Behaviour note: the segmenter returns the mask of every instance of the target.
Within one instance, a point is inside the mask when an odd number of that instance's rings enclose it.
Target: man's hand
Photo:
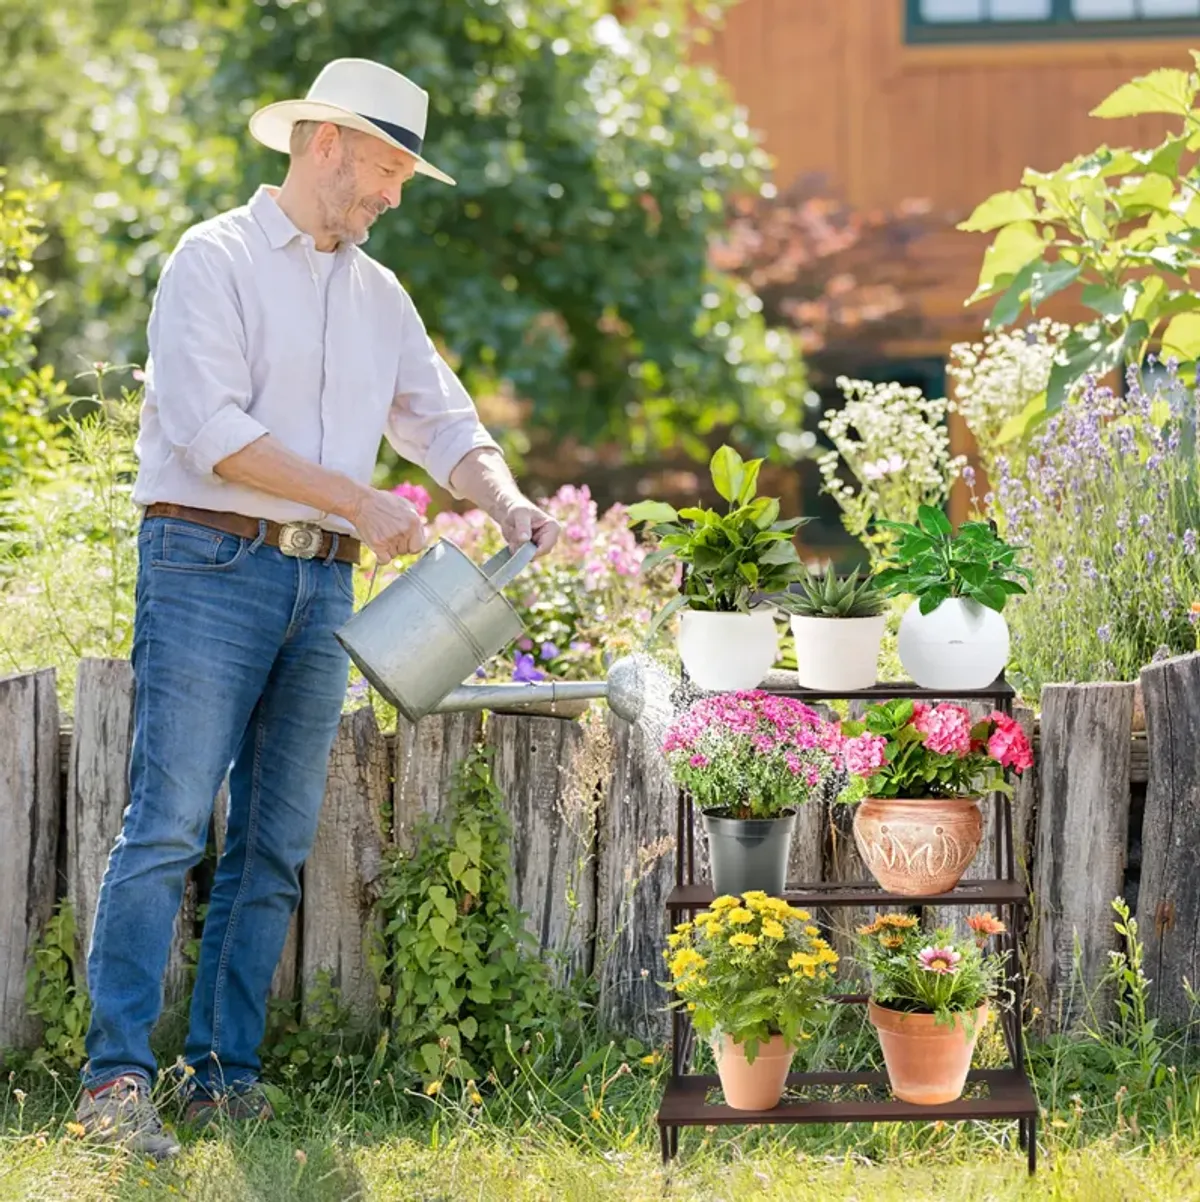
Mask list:
[[[351,521],[362,539],[370,548],[380,562],[389,562],[400,555],[414,553],[422,549],[426,543],[426,533],[424,523],[414,506],[404,498],[382,490],[370,488],[363,493],[350,516]]]
[[[512,503],[500,517],[499,522],[502,532],[509,547],[515,549],[532,539],[537,548],[537,558],[551,551],[559,536],[560,528],[558,521],[529,501],[523,498]]]

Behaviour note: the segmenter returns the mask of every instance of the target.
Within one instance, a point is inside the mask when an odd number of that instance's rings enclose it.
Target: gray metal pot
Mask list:
[[[739,895],[750,890],[760,890],[772,895],[782,894],[785,887],[790,849],[796,821],[795,810],[773,819],[741,819],[721,817],[703,810],[701,816],[709,847],[714,889],[717,894]]]

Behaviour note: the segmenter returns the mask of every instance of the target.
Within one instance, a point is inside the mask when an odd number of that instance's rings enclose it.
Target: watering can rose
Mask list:
[[[662,746],[674,780],[689,790],[703,808],[722,811],[734,818],[771,818],[791,809],[817,793],[825,782],[840,772],[843,740],[838,724],[824,720],[810,707],[794,699],[754,690],[722,694],[697,701],[670,726]]]

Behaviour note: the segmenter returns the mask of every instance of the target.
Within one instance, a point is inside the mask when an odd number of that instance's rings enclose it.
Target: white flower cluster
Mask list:
[[[952,457],[946,421],[948,402],[944,399],[927,399],[919,389],[892,383],[879,384],[839,377],[837,383],[847,400],[840,409],[827,411],[819,426],[836,448],[818,459],[823,491],[834,497],[842,511],[844,525],[849,533],[862,539],[874,557],[891,542],[889,535],[867,531],[876,519],[915,522],[920,504],[941,506],[966,460],[963,456]],[[858,484],[857,490],[839,472],[839,460]]]
[[[1046,390],[1055,356],[1071,328],[1048,319],[1042,319],[1021,330],[989,334],[980,342],[954,344],[946,371],[956,385],[949,409],[961,415],[977,443],[980,464],[991,478],[994,474],[997,456],[1002,452],[998,440],[1006,424],[1023,411],[1030,401]]]

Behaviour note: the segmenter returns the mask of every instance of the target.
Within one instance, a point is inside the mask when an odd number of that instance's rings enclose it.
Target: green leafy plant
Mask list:
[[[726,512],[696,507],[679,510],[660,501],[643,501],[628,508],[631,525],[646,524],[659,545],[642,563],[643,572],[670,558],[684,565],[683,591],[657,613],[651,627],[651,633],[682,607],[704,611],[749,613],[757,595],[779,592],[802,575],[803,569],[792,539],[796,530],[809,519],[801,518],[779,520],[780,504],[777,498],[756,497],[761,458],[744,461],[732,447],[722,446],[713,455],[709,466],[715,491],[729,504]]]
[[[973,931],[973,938],[957,938],[950,926],[927,930],[915,916],[888,913],[857,929],[859,962],[870,972],[872,999],[879,1005],[904,1012],[934,1014],[936,1025],[953,1025],[957,1017],[971,1012],[1000,993],[1006,954],[985,952],[988,938],[1005,932],[1005,925],[990,914],[973,915],[967,920]]]
[[[809,1037],[817,1019],[828,1014],[826,998],[833,988],[838,955],[820,935],[808,912],[760,891],[748,891],[740,897],[717,897],[710,909],[675,927],[664,953],[671,979],[667,986],[673,993],[672,1007],[686,1007],[701,1038],[723,1034],[744,1045],[747,1060],[752,1064],[762,1043],[779,1033],[792,1048]]]
[[[876,524],[897,533],[899,541],[877,577],[878,586],[890,595],[910,594],[918,598],[921,614],[928,614],[949,598],[964,598],[1001,612],[1009,596],[1027,592],[1019,578],[1031,580],[1031,571],[1015,563],[1019,547],[1007,544],[988,522],[972,521],[963,523],[956,534],[944,512],[929,506],[920,507],[917,524],[881,521]]]
[[[1153,344],[1160,344],[1162,358],[1175,357],[1193,379],[1200,342],[1200,298],[1193,275],[1200,263],[1200,142],[1197,138],[1199,74],[1165,67],[1121,85],[1092,111],[1091,116],[1113,119],[1160,113],[1180,118],[1183,126],[1154,148],[1139,150],[1102,146],[1047,173],[1026,169],[1019,190],[998,192],[981,203],[959,229],[996,234],[984,257],[978,285],[968,303],[995,298],[988,326],[999,329],[1066,289],[1078,289],[1075,300],[1096,314],[1096,319],[1075,329],[1064,342],[1049,375],[1046,391],[1031,400],[1010,434],[1020,433],[1043,415],[1060,407],[1074,385],[1088,374],[1100,376],[1117,367],[1140,364]]]
[[[904,697],[869,705],[862,720],[845,720],[841,725],[845,765],[854,781],[838,800],[852,803],[865,795],[875,798],[971,797],[997,790],[1012,794],[1003,772],[1007,767],[1021,773],[1033,765],[1032,751],[1023,729],[1015,719],[998,711],[975,723],[966,707],[948,702],[932,705]]]
[[[797,616],[843,619],[876,617],[885,612],[888,602],[887,594],[881,591],[875,577],[868,575],[860,578],[855,573],[840,579],[831,567],[820,577],[808,571],[798,582],[800,591],[781,592],[771,600],[780,609]]]
[[[273,998],[269,1001],[267,1028],[262,1051],[262,1059],[267,1076],[296,1087],[311,1089],[325,1084],[337,1069],[356,1070],[367,1062],[367,1034],[357,1030],[329,969],[321,969],[305,990],[305,999]]]
[[[86,1059],[85,1038],[90,1018],[90,1002],[80,969],[76,962],[76,927],[73,907],[64,899],[55,908],[33,952],[33,961],[26,976],[26,1005],[29,1013],[44,1023],[42,1046],[35,1051],[33,1059],[63,1064],[73,1069],[79,1068]]]
[[[479,1080],[508,1061],[510,1046],[520,1046],[540,1032],[551,1039],[577,1014],[573,999],[554,986],[550,972],[512,899],[509,890],[510,828],[491,769],[489,750],[477,748],[457,769],[446,819],[441,824],[425,818],[416,828],[412,854],[397,849],[389,858],[377,907],[386,920],[382,943],[373,957],[388,1025],[380,1052],[391,1050],[405,1069],[425,1079],[427,1087],[436,1087],[444,1077]]]

